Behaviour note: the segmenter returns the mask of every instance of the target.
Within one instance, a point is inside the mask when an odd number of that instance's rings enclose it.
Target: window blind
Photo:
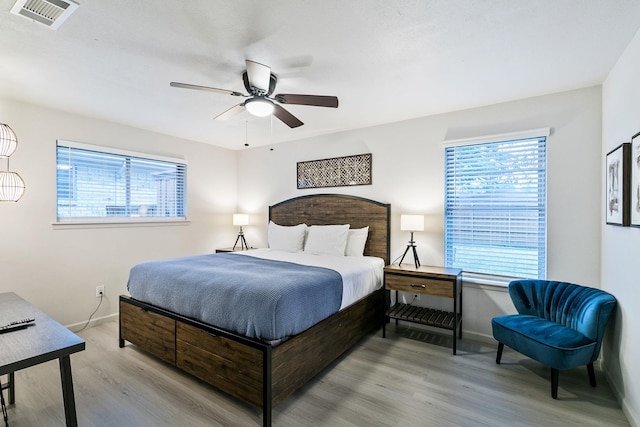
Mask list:
[[[117,150],[112,150],[102,147],[58,141],[56,148],[57,168],[56,178],[57,196],[57,221],[82,220],[99,220],[108,222],[146,220],[162,217],[164,219],[186,219],[186,164],[178,158],[174,161],[161,157]]]
[[[545,278],[546,274],[546,135],[541,137],[475,144],[445,146],[445,262],[448,267],[455,267],[471,272],[514,277]]]

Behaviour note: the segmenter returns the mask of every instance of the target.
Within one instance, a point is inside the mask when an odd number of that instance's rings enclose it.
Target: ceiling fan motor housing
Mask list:
[[[278,79],[277,75],[271,72],[270,74],[269,88],[267,92],[259,88],[252,86],[249,82],[248,74],[245,69],[242,76],[244,85],[247,92],[255,96],[270,96],[275,89]]]

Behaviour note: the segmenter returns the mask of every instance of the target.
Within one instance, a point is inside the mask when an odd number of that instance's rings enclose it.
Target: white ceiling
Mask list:
[[[57,31],[9,13],[15,0],[0,0],[0,97],[22,101],[233,149],[258,146],[600,84],[640,26],[640,0],[281,0],[277,1],[221,0],[78,0],[80,7]],[[212,118],[244,99],[216,93],[170,88],[170,80],[245,92],[241,77],[245,58],[269,65],[280,78],[275,92],[338,96],[339,109],[290,105],[285,107],[306,124],[293,130],[276,119],[252,117],[246,112],[225,123]]]

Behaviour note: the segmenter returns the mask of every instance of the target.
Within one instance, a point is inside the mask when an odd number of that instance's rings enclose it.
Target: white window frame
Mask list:
[[[493,143],[502,143],[510,141],[545,138],[547,147],[550,133],[550,128],[543,128],[518,132],[490,135],[478,137],[443,141],[443,145],[445,149],[455,147]],[[500,285],[506,284],[515,277],[513,277],[483,272],[479,273],[473,272],[464,272],[465,280],[469,279],[472,282]],[[445,163],[445,265],[452,266],[464,269],[464,266],[451,265],[450,246],[447,240],[451,238],[448,234],[447,220],[448,222],[447,208],[447,167]],[[544,211],[544,235],[540,237],[544,239],[544,262],[542,276],[546,277],[547,260],[548,252],[546,247],[547,237],[547,203],[545,190]],[[548,167],[548,163],[545,159],[545,175],[544,180],[546,186],[546,175]],[[445,153],[445,162],[447,161]]]
[[[56,218],[53,223],[54,229],[58,226],[76,228],[85,228],[119,226],[137,226],[166,224],[171,225],[184,225],[189,223],[187,216],[187,166],[188,162],[182,158],[166,156],[121,149],[66,140],[57,140],[55,148],[56,168],[56,199],[56,205],[55,210],[56,214]],[[58,164],[58,148],[59,146],[75,149],[86,150],[109,154],[119,155],[125,157],[159,161],[177,164],[184,165],[183,185],[184,185],[182,197],[184,198],[183,212],[184,216],[105,216],[73,217],[58,217],[58,190],[57,186],[58,182],[57,170]]]

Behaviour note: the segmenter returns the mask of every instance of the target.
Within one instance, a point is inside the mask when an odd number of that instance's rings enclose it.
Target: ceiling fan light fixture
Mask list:
[[[274,106],[273,102],[267,99],[263,98],[250,98],[245,103],[245,107],[249,113],[255,116],[260,117],[264,117],[268,116],[272,114],[274,110]]]

